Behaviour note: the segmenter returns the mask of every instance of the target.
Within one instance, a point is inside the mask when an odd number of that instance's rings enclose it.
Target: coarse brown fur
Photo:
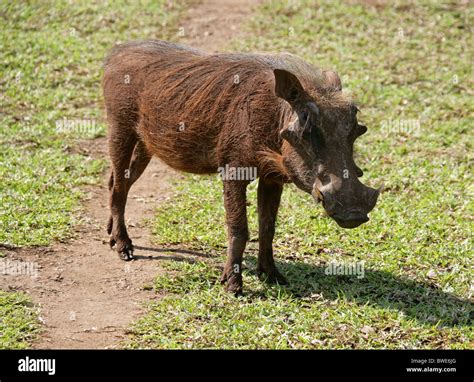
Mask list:
[[[174,169],[197,174],[214,173],[226,165],[237,168],[257,168],[260,179],[258,193],[259,202],[260,244],[258,270],[271,281],[286,282],[275,268],[271,243],[273,236],[276,216],[283,184],[292,181],[295,176],[288,163],[294,149],[280,132],[295,118],[295,108],[275,93],[275,70],[292,73],[299,79],[304,90],[298,97],[298,102],[315,102],[324,113],[343,117],[354,107],[349,99],[331,85],[330,76],[291,54],[209,54],[184,46],[161,41],[139,41],[116,46],[106,59],[103,86],[109,129],[109,145],[112,168],[109,185],[111,209],[108,231],[111,235],[111,242],[124,259],[131,259],[133,248],[124,223],[124,212],[128,190],[139,177],[154,154]],[[241,268],[242,255],[248,238],[245,191],[250,180],[224,180],[224,199],[229,238],[228,260],[222,278],[231,292],[240,293],[242,289]],[[309,169],[300,172],[314,172]]]

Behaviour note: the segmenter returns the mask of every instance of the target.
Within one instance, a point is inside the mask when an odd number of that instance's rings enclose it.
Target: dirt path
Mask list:
[[[35,344],[34,348],[116,348],[125,336],[128,325],[142,313],[142,302],[156,297],[145,285],[151,285],[159,271],[158,263],[170,257],[151,245],[149,228],[142,221],[152,217],[157,204],[171,197],[170,179],[179,175],[154,158],[143,175],[130,191],[126,213],[130,236],[134,243],[137,260],[125,263],[109,248],[105,227],[108,215],[106,177],[102,186],[88,188],[82,225],[76,227],[77,238],[65,244],[56,244],[50,247],[31,249],[2,250],[8,254],[8,260],[32,262],[38,266],[38,277],[22,276],[5,276],[0,279],[0,290],[26,291],[40,308],[40,318],[44,325],[44,332]],[[183,35],[179,41],[211,52],[224,50],[228,41],[243,34],[241,27],[259,0],[218,0],[199,3],[191,6],[181,23]],[[87,155],[97,158],[106,158],[107,143],[105,138],[101,138],[81,146]]]

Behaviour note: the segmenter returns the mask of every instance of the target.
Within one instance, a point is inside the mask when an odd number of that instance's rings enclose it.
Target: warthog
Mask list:
[[[356,138],[366,132],[367,128],[357,123],[357,107],[342,93],[340,77],[334,72],[319,70],[292,54],[208,54],[186,46],[160,41],[139,41],[117,45],[106,59],[103,86],[109,131],[109,146],[112,169],[109,182],[111,215],[106,229],[111,236],[110,243],[124,260],[133,259],[133,247],[125,225],[124,214],[128,190],[143,172],[154,154],[174,169],[197,174],[215,173],[227,168],[256,168],[259,179],[258,191],[259,247],[257,272],[270,282],[287,283],[275,266],[272,247],[277,212],[284,183],[292,182],[322,204],[328,215],[344,228],[354,228],[370,219],[366,216],[375,206],[379,192],[362,184],[358,179],[363,173],[353,161],[353,144]],[[246,188],[252,179],[222,176],[228,238],[227,259],[221,279],[227,290],[237,294],[242,292],[242,256],[249,237],[246,210]]]

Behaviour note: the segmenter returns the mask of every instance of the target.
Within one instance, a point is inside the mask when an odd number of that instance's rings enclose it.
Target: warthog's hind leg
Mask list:
[[[133,153],[132,159],[129,168],[128,186],[127,195],[132,185],[139,179],[142,174],[146,168],[150,161],[152,156],[148,151],[146,147],[142,141],[139,141],[135,146]],[[107,232],[109,235],[112,233],[113,225],[113,219],[112,215],[110,215],[107,226]],[[114,185],[114,180],[113,169],[110,175],[108,186],[109,191],[111,191]]]
[[[127,126],[123,126],[115,123],[110,123],[109,151],[112,164],[112,173],[109,180],[110,200],[111,217],[110,217],[107,225],[107,229],[111,236],[110,241],[110,246],[115,248],[122,260],[129,260],[133,259],[133,246],[127,232],[124,215],[128,192],[131,186],[139,177],[143,172],[151,158],[144,145],[138,141],[138,138],[135,132]]]

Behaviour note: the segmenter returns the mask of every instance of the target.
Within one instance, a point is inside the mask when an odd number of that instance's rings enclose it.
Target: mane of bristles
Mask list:
[[[156,68],[161,77],[160,82],[166,85],[161,92],[169,92],[172,97],[183,82],[187,84],[186,97],[173,97],[176,101],[175,110],[202,110],[206,115],[213,116],[219,110],[235,111],[236,107],[250,94],[258,93],[265,83],[272,82],[274,77],[273,70],[278,69],[287,70],[298,77],[308,94],[315,100],[319,107],[333,109],[335,111],[345,109],[351,105],[351,101],[344,93],[327,89],[322,71],[306,62],[298,57],[288,53],[279,54],[218,54],[214,55],[196,54],[191,58],[181,62],[177,59],[172,67],[167,67],[164,75],[162,68]],[[234,81],[236,74],[239,78],[238,93]]]
[[[336,90],[327,86],[326,80],[321,69],[317,68],[298,57],[290,53],[255,55],[255,59],[259,61],[264,62],[272,67],[272,69],[283,69],[295,75],[301,82],[310,97],[313,98],[319,107],[337,110],[345,110],[352,106],[352,100],[346,93]]]

